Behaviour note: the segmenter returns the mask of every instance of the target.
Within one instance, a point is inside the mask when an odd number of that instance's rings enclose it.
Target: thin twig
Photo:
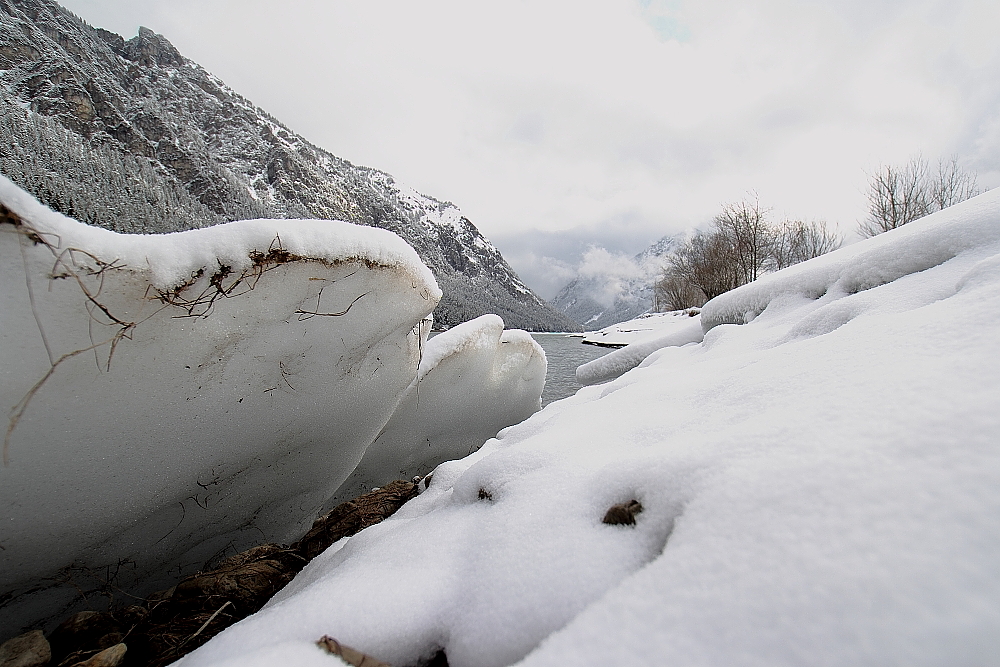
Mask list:
[[[201,633],[226,607],[233,603],[226,601],[222,606],[209,617],[196,632],[189,637],[176,648],[178,650]]]

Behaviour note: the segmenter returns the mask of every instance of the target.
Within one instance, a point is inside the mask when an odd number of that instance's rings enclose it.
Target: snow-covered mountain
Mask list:
[[[527,288],[497,250],[453,204],[422,195],[380,171],[355,165],[314,146],[180,53],[164,37],[144,28],[127,41],[117,34],[91,26],[51,0],[0,0],[0,171],[48,205],[76,219],[121,232],[167,232],[251,218],[303,218],[336,219],[393,230],[411,244],[433,272],[445,295],[434,314],[437,322],[450,326],[486,313],[500,314],[509,326],[533,330],[568,330],[575,326]]]
[[[676,239],[665,236],[632,258],[613,255],[602,248],[591,248],[585,254],[577,276],[561,290],[550,303],[587,330],[596,330],[631,319],[650,310],[653,305],[653,284],[662,270],[663,258],[676,246]]]

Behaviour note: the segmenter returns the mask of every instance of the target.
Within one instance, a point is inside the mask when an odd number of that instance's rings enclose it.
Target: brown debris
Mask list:
[[[44,667],[49,664],[51,657],[50,645],[41,631],[37,630],[13,638],[0,645],[0,667]]]
[[[345,662],[354,667],[391,667],[391,666],[348,646],[342,644],[328,635],[324,635],[317,643],[319,647],[328,653],[339,657]]]
[[[226,558],[214,568],[185,578],[172,588],[148,595],[144,605],[109,611],[84,611],[69,617],[51,634],[47,643],[39,631],[11,640],[0,647],[0,667],[163,667],[190,653],[227,627],[257,611],[313,558],[337,540],[380,522],[398,510],[404,503],[418,494],[418,484],[399,480],[340,505],[316,521],[305,537],[290,547],[274,544],[261,545]],[[36,634],[44,642],[46,652],[51,647],[51,661],[47,654],[43,662],[7,663],[2,657],[9,644]],[[348,647],[342,647],[349,653],[337,654],[350,663],[349,654],[368,661],[349,664],[378,667],[385,665]]]
[[[642,512],[643,508],[640,502],[634,499],[624,503],[620,503],[612,506],[606,513],[602,521],[604,524],[615,525],[636,525],[635,516]]]
[[[336,507],[332,511],[316,520],[310,530],[293,548],[297,548],[303,557],[310,560],[343,537],[353,535],[363,529],[380,522],[397,511],[404,503],[418,495],[418,486],[411,482],[397,480],[376,491],[370,492]]]

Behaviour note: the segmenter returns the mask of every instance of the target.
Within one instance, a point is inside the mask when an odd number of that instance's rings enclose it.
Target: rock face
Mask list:
[[[87,24],[51,0],[0,0],[0,171],[48,205],[78,220],[122,232],[167,232],[251,218],[303,218],[336,219],[393,230],[411,244],[433,272],[445,295],[434,314],[437,322],[450,326],[486,313],[498,313],[509,326],[531,330],[572,330],[578,327],[527,289],[497,250],[454,205],[419,194],[380,171],[354,165],[309,143],[181,54],[164,37],[144,28],[131,40]]]
[[[649,311],[653,306],[653,285],[661,272],[664,258],[676,245],[676,240],[670,237],[664,237],[634,257],[628,265],[615,267],[611,272],[598,271],[584,272],[565,286],[550,303],[588,331],[593,331],[621,322],[629,320]]]

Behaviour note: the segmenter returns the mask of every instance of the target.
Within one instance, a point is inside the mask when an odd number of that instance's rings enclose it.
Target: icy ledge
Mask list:
[[[541,347],[528,333],[518,330],[504,330],[504,321],[498,315],[484,315],[435,336],[426,342],[415,380],[407,390],[396,411],[370,447],[354,472],[335,495],[330,504],[348,500],[372,488],[397,479],[426,474],[440,463],[469,455],[505,427],[523,421],[541,408],[540,399],[546,376],[546,359]]]
[[[224,632],[179,663],[184,667],[327,666],[331,659],[314,643],[325,634],[393,665],[414,665],[443,648],[452,667],[657,665],[989,665],[1000,652],[1000,452],[1000,191],[992,193],[769,279],[726,297],[702,343],[661,349],[618,379],[555,402],[463,460],[438,466],[428,490],[388,520],[335,545],[313,562],[261,612]],[[644,507],[633,526],[603,524],[608,507],[634,499]]]
[[[0,401],[10,419],[0,472],[0,593],[11,593],[0,607],[0,626],[7,632],[56,612],[83,590],[110,584],[131,591],[152,590],[220,555],[264,541],[287,542],[303,534],[320,507],[343,482],[389,419],[415,377],[426,332],[420,326],[442,296],[431,274],[407,244],[389,231],[329,221],[246,221],[168,235],[130,236],[86,226],[46,209],[5,179],[0,179],[0,201],[6,208],[0,226]],[[46,576],[54,587],[39,594],[38,581]]]

